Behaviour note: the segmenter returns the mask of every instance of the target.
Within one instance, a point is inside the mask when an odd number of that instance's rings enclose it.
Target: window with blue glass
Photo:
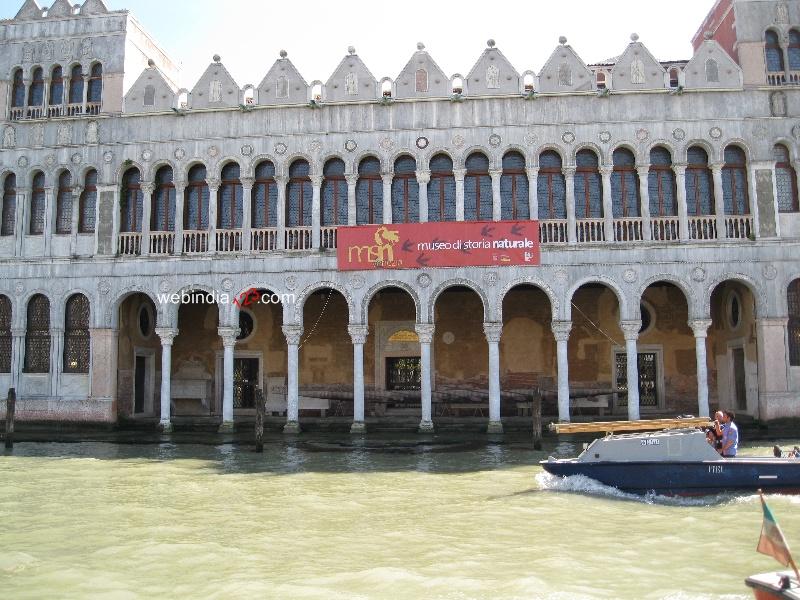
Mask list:
[[[29,235],[42,235],[44,232],[46,203],[45,190],[45,175],[41,172],[37,172],[32,179],[32,183],[30,209]]]
[[[391,194],[392,218],[392,223],[410,223],[419,221],[419,186],[416,176],[416,163],[413,157],[407,156],[402,156],[395,160]]]
[[[84,180],[84,188],[80,198],[79,215],[79,233],[94,233],[95,229],[95,215],[97,195],[97,171],[93,169],[86,173]]]
[[[650,166],[648,181],[650,212],[652,217],[660,217],[677,216],[677,200],[675,176],[672,167],[672,158],[668,149],[659,146],[652,149],[650,155]]]
[[[566,187],[565,180],[562,170],[562,160],[559,154],[554,151],[544,151],[539,158],[539,172],[537,184],[537,190],[539,209],[539,218],[543,220],[562,219],[567,219],[566,208]]]
[[[80,65],[76,65],[72,67],[70,74],[69,95],[69,104],[83,104],[83,97],[84,83],[82,69]]]
[[[785,70],[783,52],[779,40],[779,36],[775,31],[767,30],[765,34],[765,53],[767,70],[770,72],[780,72]]]
[[[579,151],[576,155],[575,192],[575,215],[577,219],[598,219],[603,218],[602,193],[602,180],[599,171],[599,160],[596,153],[587,149]]]
[[[164,232],[174,230],[175,222],[176,198],[176,194],[173,169],[169,166],[163,166],[156,171],[155,182],[155,186],[151,210],[151,231]]]
[[[64,88],[63,71],[62,66],[57,65],[52,69],[51,76],[49,106],[60,105],[63,103]]]
[[[63,171],[59,176],[58,181],[58,188],[56,198],[56,234],[67,234],[71,233],[72,225],[73,200],[72,179],[71,174],[67,171]]]
[[[639,187],[634,155],[629,149],[621,148],[614,151],[613,156],[613,169],[611,179],[611,193],[613,214],[614,218],[635,218],[640,216],[640,204]]]
[[[33,70],[32,75],[28,104],[30,106],[42,106],[44,102],[44,73],[42,67],[38,67]]]
[[[16,69],[13,74],[12,97],[12,108],[24,107],[26,90],[25,86],[23,73],[22,69]]]
[[[714,190],[712,174],[708,164],[708,154],[702,147],[694,146],[687,151],[686,183],[687,211],[688,216],[701,216],[714,214]]]
[[[287,188],[287,209],[286,214],[288,227],[310,227],[312,223],[312,188],[310,176],[310,168],[308,162],[304,160],[296,160],[289,168],[289,180]]]
[[[464,220],[469,221],[479,220],[484,221],[489,221],[493,219],[493,195],[491,178],[489,174],[489,160],[483,153],[475,152],[468,157],[465,164],[466,170],[464,185]]]
[[[520,152],[513,151],[505,154],[502,160],[502,172],[500,185],[501,205],[501,220],[524,220],[530,218],[529,192],[529,183],[525,168],[526,164],[524,156]]]
[[[131,168],[123,174],[120,204],[120,232],[141,232],[143,209],[143,194],[141,188],[141,177],[138,168]]]
[[[775,162],[776,182],[779,212],[789,213],[790,212],[798,212],[798,197],[796,173],[791,164],[789,152],[785,145],[779,144],[774,146],[773,151],[773,159]]]
[[[255,178],[252,195],[252,228],[277,228],[277,204],[278,190],[275,178],[275,165],[270,161],[261,161],[255,169]]]
[[[725,163],[722,170],[723,194],[725,211],[725,215],[749,215],[749,200],[746,164],[746,156],[743,150],[736,146],[728,146],[725,150],[724,155]]]
[[[454,221],[456,217],[456,200],[455,179],[453,173],[453,163],[449,156],[439,153],[430,160],[430,181],[428,185],[428,220],[432,222],[447,221]]]
[[[240,179],[240,167],[237,163],[233,162],[227,164],[222,168],[220,186],[218,193],[217,218],[217,228],[222,229],[237,229],[242,227],[243,211],[243,191]]]
[[[102,103],[102,65],[99,63],[95,63],[91,68],[88,83],[88,88],[87,101],[93,103]]]
[[[208,229],[209,197],[210,194],[206,179],[207,172],[205,165],[195,165],[189,170],[184,202],[184,230],[195,231],[204,231]]]
[[[321,194],[322,207],[321,216],[321,226],[329,226],[347,225],[348,219],[348,188],[345,176],[345,163],[339,158],[327,160],[323,168],[323,180]]]
[[[358,179],[356,187],[356,221],[358,225],[373,224],[381,223],[383,219],[383,191],[380,161],[374,157],[366,157],[360,163],[358,169]]]
[[[788,56],[789,70],[796,71],[800,70],[800,31],[792,28],[789,32]]]
[[[16,176],[13,174],[8,174],[5,179],[3,185],[2,227],[0,233],[1,235],[6,236],[14,235],[15,231],[16,215]]]
[[[796,279],[789,285],[788,292],[788,331],[790,364],[792,366],[800,366],[800,279]]]

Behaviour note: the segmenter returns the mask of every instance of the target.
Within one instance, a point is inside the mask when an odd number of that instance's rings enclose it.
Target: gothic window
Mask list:
[[[706,59],[705,68],[706,78],[707,82],[712,83],[719,83],[719,69],[717,61],[712,58]]]
[[[287,206],[286,215],[288,227],[310,227],[312,219],[311,213],[312,203],[312,188],[310,176],[310,168],[308,162],[304,160],[297,160],[289,167],[289,180],[287,188]]]
[[[539,218],[543,220],[566,219],[566,189],[565,180],[562,170],[562,159],[557,152],[550,150],[542,153],[539,158],[539,173],[537,183]]]
[[[0,373],[11,373],[12,337],[11,326],[12,324],[12,305],[10,299],[6,296],[0,295]]]
[[[789,70],[796,71],[800,70],[800,31],[793,29],[789,32],[788,58],[789,66]]]
[[[767,30],[765,34],[765,46],[766,64],[768,72],[781,72],[785,70],[784,63],[783,52],[779,40],[778,34],[771,30]]]
[[[358,181],[356,187],[356,220],[358,225],[383,223],[383,191],[380,161],[374,157],[367,157],[360,162],[358,170]]]
[[[416,162],[412,156],[402,156],[395,161],[391,195],[392,223],[410,223],[419,221],[419,186],[416,176]]]
[[[591,150],[585,149],[579,151],[576,155],[575,196],[575,215],[577,219],[598,219],[603,217],[602,192],[602,181],[599,171],[599,160],[596,153]]]
[[[40,294],[31,298],[28,304],[27,311],[24,368],[24,373],[48,373],[50,369],[50,351],[51,347],[50,324],[50,307],[49,300],[44,296]]]
[[[800,209],[798,206],[798,195],[796,174],[791,164],[789,152],[785,145],[779,144],[774,146],[773,151],[773,158],[776,163],[776,182],[779,212],[798,212]]]
[[[502,161],[502,172],[500,185],[501,205],[501,220],[524,220],[530,218],[529,192],[529,183],[525,167],[525,158],[520,152],[512,151],[504,155]]]
[[[688,216],[714,215],[714,191],[712,175],[708,165],[708,154],[702,147],[694,146],[687,151],[686,185],[687,207]]]
[[[120,232],[141,232],[143,211],[143,195],[140,184],[141,182],[140,173],[137,168],[131,168],[123,175],[120,203]]]
[[[45,179],[45,175],[41,172],[37,172],[32,179],[32,184],[30,206],[29,235],[42,235],[44,232],[46,204]]]
[[[151,85],[145,86],[143,103],[145,107],[146,106],[151,107],[155,105],[155,87]]]
[[[97,195],[97,171],[93,169],[86,173],[84,181],[84,188],[80,198],[79,217],[79,233],[94,233],[95,229],[95,215]]]
[[[43,70],[40,66],[33,70],[28,103],[29,106],[42,106],[44,102],[44,81]]]
[[[660,217],[677,216],[677,204],[675,176],[672,167],[671,153],[666,148],[659,146],[652,149],[650,156],[650,168],[648,178],[649,199],[651,216]]]
[[[415,73],[415,88],[416,92],[420,93],[429,92],[428,79],[428,74],[427,70],[423,69],[418,69]]]
[[[16,69],[13,75],[12,98],[12,107],[14,108],[23,107],[25,102],[25,97],[26,91],[22,69]]]
[[[263,161],[255,168],[255,179],[252,194],[252,213],[251,217],[252,227],[257,229],[277,227],[277,201],[278,191],[275,179],[275,168],[273,163],[269,161]]]
[[[53,68],[51,76],[49,106],[60,105],[63,103],[64,89],[63,70],[61,66],[57,65]]]
[[[466,172],[464,183],[464,221],[491,221],[493,217],[493,195],[492,184],[489,172],[489,160],[484,154],[477,152],[470,155],[465,162]]]
[[[729,146],[725,149],[724,156],[725,163],[722,172],[725,215],[749,215],[749,203],[747,185],[746,157],[744,151],[736,146]]]
[[[84,83],[82,69],[80,65],[76,65],[72,67],[70,75],[69,94],[69,104],[82,104],[83,100],[83,95]]]
[[[788,312],[789,316],[788,325],[789,351],[791,366],[800,366],[800,279],[796,279],[790,285],[788,291]]]
[[[176,194],[173,169],[169,166],[163,166],[156,171],[154,195],[152,199],[151,218],[151,231],[173,231],[175,226]]]
[[[72,227],[73,198],[72,181],[70,171],[63,171],[58,178],[58,189],[56,199],[56,234],[67,234],[71,233]]]
[[[234,162],[224,165],[221,174],[221,182],[218,194],[217,227],[221,229],[237,229],[242,227],[243,211],[243,190],[240,178],[240,166]]]
[[[446,155],[440,154],[433,157],[430,162],[430,168],[431,174],[428,186],[428,218],[429,222],[448,221],[455,221],[456,196],[455,189],[455,179],[452,171],[453,167],[452,160]]]
[[[83,294],[75,294],[67,300],[65,312],[64,346],[63,353],[63,368],[65,373],[88,374],[90,361],[90,341],[89,326],[90,308],[88,299]]]
[[[99,63],[95,63],[91,68],[88,84],[88,97],[87,95],[88,102],[95,103],[102,103],[102,65]]]
[[[0,235],[7,236],[14,235],[15,231],[16,201],[16,178],[14,174],[8,174],[5,179],[3,186],[2,224]]]
[[[201,164],[193,166],[189,171],[187,186],[185,191],[184,210],[184,229],[192,231],[204,231],[208,229],[209,197],[209,189],[206,180],[206,167]]]
[[[614,151],[613,156],[613,170],[611,180],[611,193],[613,213],[614,218],[635,218],[640,216],[640,202],[638,178],[635,165],[635,158],[632,152],[627,149],[621,148]]]
[[[327,161],[324,166],[323,171],[324,178],[322,183],[321,198],[322,205],[321,209],[321,226],[328,226],[347,225],[348,219],[348,187],[345,177],[345,163],[340,159],[336,158]]]

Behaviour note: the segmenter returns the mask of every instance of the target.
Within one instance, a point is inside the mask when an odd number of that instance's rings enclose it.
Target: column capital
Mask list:
[[[415,323],[415,331],[420,339],[420,343],[424,343],[429,344],[432,342],[435,330],[435,325],[426,323]]]
[[[156,335],[160,338],[162,346],[172,346],[174,339],[178,334],[178,330],[174,328],[162,327],[156,327],[155,330]]]
[[[298,345],[303,334],[303,327],[298,325],[282,325],[282,331],[289,345]]]
[[[381,176],[382,180],[384,184],[391,184],[393,181],[394,177],[394,173],[382,173]]]
[[[539,167],[527,167],[525,170],[529,178],[535,178],[538,176],[539,172]]]
[[[555,321],[551,321],[551,329],[557,341],[567,341],[569,338],[573,323],[570,321],[557,321],[553,320]]]
[[[637,174],[641,177],[645,177],[649,175],[650,170],[650,166],[648,164],[647,166],[643,165],[637,165],[636,168]]]
[[[724,164],[722,163],[711,163],[708,165],[711,170],[713,174],[721,174]]]
[[[50,330],[51,335],[58,335],[63,334],[65,329],[64,326],[52,326],[51,325]]]
[[[26,335],[26,328],[24,327],[13,327],[11,328],[12,336],[15,337],[25,337]]]
[[[217,178],[209,178],[206,180],[208,186],[210,190],[217,190],[220,186],[221,181]]]
[[[452,170],[454,177],[457,181],[460,180],[464,181],[462,180],[465,178],[467,170],[462,168],[463,169],[454,169]]]
[[[501,339],[503,328],[503,324],[499,322],[484,322],[483,325],[484,332],[489,343],[498,343]]]
[[[357,183],[359,176],[357,173],[348,173],[344,175],[348,185],[349,186],[355,186]]]
[[[416,177],[418,184],[423,185],[427,185],[430,181],[431,174],[430,171],[416,171]]]
[[[622,320],[619,324],[620,328],[623,332],[626,341],[634,341],[638,340],[639,335],[642,325],[642,320]]]
[[[348,332],[351,337],[353,344],[364,344],[368,335],[369,331],[368,325],[354,324],[356,325],[348,325]]]
[[[707,337],[707,333],[709,328],[712,324],[712,319],[693,319],[688,322],[689,326],[693,331],[694,337],[699,338],[703,338]]]
[[[288,183],[288,176],[280,174],[281,175],[276,175],[275,174],[274,179],[278,184],[285,185]]]
[[[155,184],[152,182],[140,182],[140,188],[144,196],[152,196],[155,189]]]
[[[562,169],[562,174],[566,177],[574,177],[575,174],[577,169],[575,166],[563,166]]]
[[[72,192],[73,197],[80,197],[82,194],[84,189],[83,186],[77,185],[73,185],[71,189],[71,194]]]
[[[323,175],[312,175],[309,177],[314,187],[321,187],[323,179]]]
[[[674,163],[672,167],[673,170],[676,175],[680,176],[685,174],[687,168],[687,164],[685,163]]]
[[[784,317],[766,317],[756,318],[755,322],[756,326],[786,327],[788,323],[788,315]]]
[[[603,177],[609,177],[612,175],[613,171],[613,166],[603,165],[602,165],[598,167],[598,171],[601,175]]]
[[[238,327],[218,327],[218,335],[222,338],[223,346],[226,348],[235,346],[239,332]]]
[[[176,196],[182,194],[187,186],[187,182],[184,180],[175,180],[173,183],[176,192]]]
[[[255,178],[253,177],[240,177],[240,181],[242,185],[243,188],[252,188],[254,184]]]
[[[494,180],[499,178],[503,175],[503,170],[501,169],[490,169],[489,172],[490,177]]]

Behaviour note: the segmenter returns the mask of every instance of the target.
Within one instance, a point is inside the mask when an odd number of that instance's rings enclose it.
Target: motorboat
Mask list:
[[[779,571],[750,576],[745,580],[748,587],[752,588],[756,600],[800,600],[800,585],[795,574],[790,571]]]
[[[581,475],[629,493],[689,496],[711,495],[728,492],[756,492],[793,494],[800,493],[800,458],[746,457],[722,458],[708,442],[703,428],[711,425],[707,419],[636,421],[567,425],[559,424],[554,427],[558,433],[583,433],[593,431],[608,431],[606,436],[592,441],[577,458],[560,459],[552,456],[540,463],[546,472],[564,477]],[[661,427],[655,431],[643,431]],[[631,430],[635,433],[619,433]]]

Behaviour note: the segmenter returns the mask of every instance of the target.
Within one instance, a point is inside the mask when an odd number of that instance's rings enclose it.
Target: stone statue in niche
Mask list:
[[[783,117],[787,116],[787,102],[785,93],[781,91],[777,92],[773,92],[770,97],[771,116],[776,117]]]
[[[72,42],[68,40],[64,40],[61,44],[61,56],[65,59],[72,58]]]
[[[92,40],[87,38],[81,41],[81,55],[84,57],[89,57],[92,53]]]
[[[86,144],[99,144],[99,124],[95,121],[91,121],[87,124],[86,137]]]
[[[16,147],[16,134],[15,129],[11,126],[7,126],[4,131],[3,140],[3,148],[11,149]]]
[[[424,69],[418,69],[415,74],[415,86],[416,92],[428,92],[428,72]]]
[[[209,102],[221,102],[222,85],[220,80],[215,79],[211,81],[210,85],[209,98]]]
[[[630,70],[631,70],[631,84],[645,84],[645,71],[643,61],[638,57],[633,59]]]
[[[782,2],[777,5],[775,22],[778,24],[785,24],[789,23],[789,13],[787,3]]]
[[[276,87],[276,98],[288,98],[289,94],[289,85],[288,80],[285,76],[281,76],[277,78]]]
[[[564,86],[572,86],[572,71],[570,65],[565,62],[559,66],[558,75],[559,85]]]
[[[57,145],[67,145],[71,144],[72,140],[72,134],[70,126],[66,124],[61,124],[63,125],[59,125],[57,132]]]
[[[345,80],[345,90],[348,95],[358,95],[358,85],[357,74],[351,72],[346,75]]]
[[[32,133],[32,142],[34,146],[44,146],[44,127],[41,123],[34,126]]]
[[[498,89],[500,86],[500,77],[499,68],[495,65],[491,65],[487,68],[486,79],[486,85],[488,89]]]
[[[719,83],[719,73],[718,64],[715,59],[709,58],[706,62],[705,68],[706,72],[706,78],[707,82],[712,83]]]

